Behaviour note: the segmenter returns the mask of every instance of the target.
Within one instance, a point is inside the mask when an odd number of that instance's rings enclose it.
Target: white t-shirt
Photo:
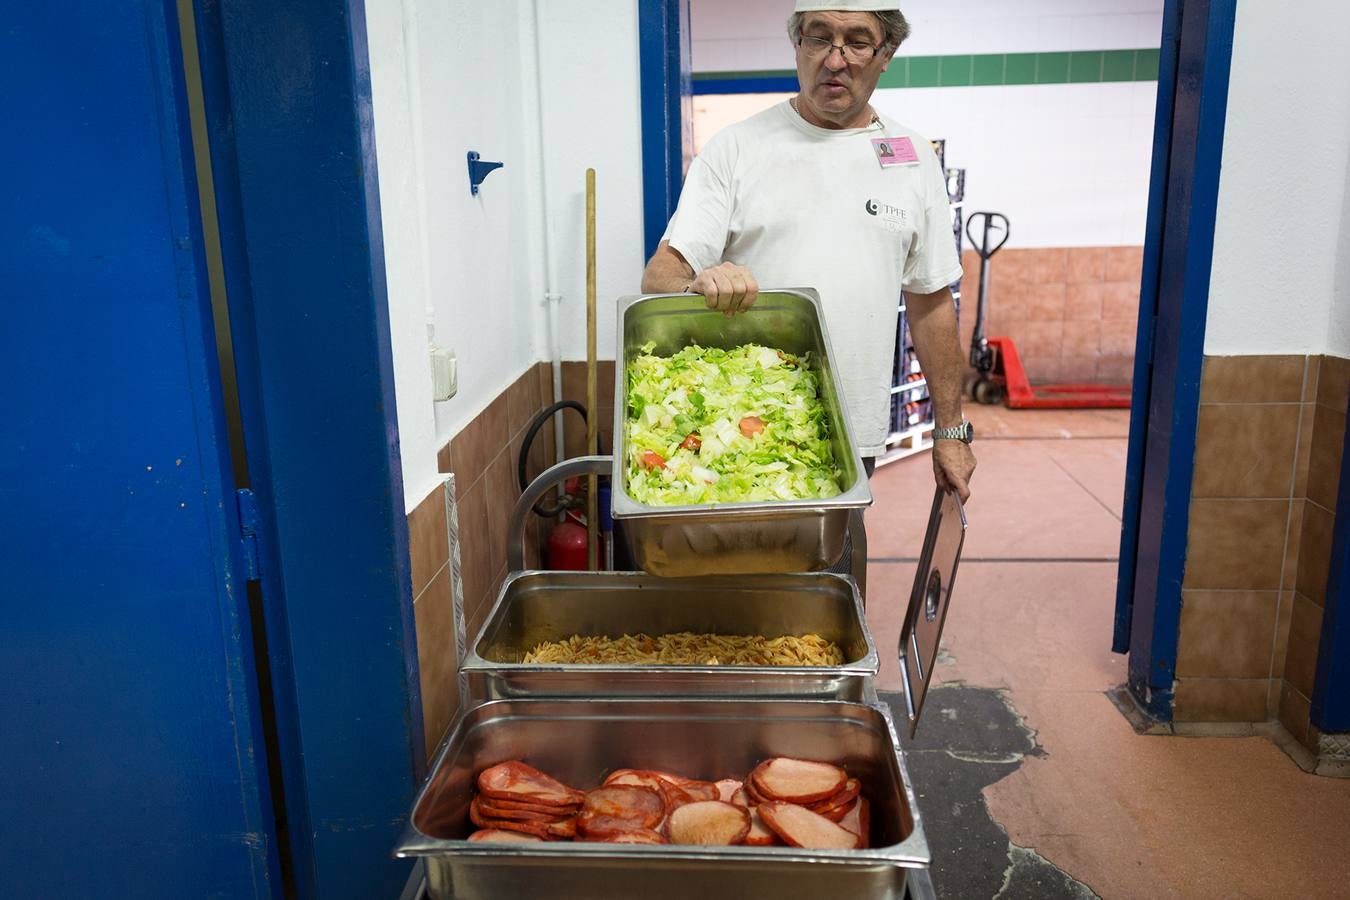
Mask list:
[[[882,454],[889,431],[889,401],[901,291],[930,294],[957,280],[962,270],[955,248],[944,175],[928,139],[888,118],[863,129],[829,130],[808,124],[786,101],[717,133],[690,166],[677,209],[663,237],[698,272],[726,261],[747,267],[763,288],[814,286],[820,293],[834,361],[862,456]],[[908,138],[918,159],[915,164],[882,166],[873,138]]]

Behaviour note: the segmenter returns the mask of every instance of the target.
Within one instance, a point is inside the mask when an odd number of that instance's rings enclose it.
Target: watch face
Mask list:
[[[964,430],[965,432],[963,440],[967,443],[971,443],[973,441],[974,433],[974,425],[968,421],[964,423]]]

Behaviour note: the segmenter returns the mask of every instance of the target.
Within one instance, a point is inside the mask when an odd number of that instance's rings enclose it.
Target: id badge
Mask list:
[[[911,166],[918,165],[919,159],[911,139],[907,137],[882,137],[871,139],[874,151],[882,168],[897,166]]]

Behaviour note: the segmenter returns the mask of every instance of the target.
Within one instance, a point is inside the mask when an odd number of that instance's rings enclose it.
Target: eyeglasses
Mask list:
[[[838,49],[846,62],[853,64],[863,64],[871,61],[875,55],[884,45],[873,46],[865,42],[854,41],[836,44],[825,38],[801,35],[798,41],[798,45],[808,57],[827,57],[832,50]]]

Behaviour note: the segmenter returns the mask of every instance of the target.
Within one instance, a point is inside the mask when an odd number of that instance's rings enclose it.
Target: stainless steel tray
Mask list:
[[[612,473],[612,510],[614,519],[622,524],[638,566],[649,573],[665,576],[817,571],[828,567],[841,556],[849,511],[869,506],[872,499],[840,391],[835,380],[826,328],[816,292],[807,289],[762,292],[750,311],[730,317],[707,309],[701,296],[684,294],[628,297],[619,300],[614,439],[616,444]],[[636,502],[626,493],[626,372],[629,359],[646,342],[655,341],[657,353],[671,354],[694,342],[707,347],[729,348],[752,341],[798,354],[810,353],[820,381],[822,400],[831,424],[833,452],[842,474],[844,492],[831,499],[747,503],[652,506]]]
[[[883,707],[831,701],[697,700],[569,700],[500,701],[485,704],[467,713],[443,745],[416,801],[397,856],[425,858],[430,895],[438,900],[544,896],[556,900],[641,897],[645,900],[768,897],[784,900],[903,898],[907,868],[928,866],[930,855],[891,718]],[[582,843],[470,844],[467,810],[477,773],[486,767],[516,757],[582,790],[596,787],[608,771],[624,766],[665,769],[701,778],[742,777],[761,760],[774,754],[837,761],[862,780],[871,808],[873,850],[821,851],[792,848],[607,845]]]
[[[851,578],[827,573],[666,579],[640,572],[517,572],[508,577],[462,668],[473,700],[574,696],[738,696],[822,698],[861,700],[870,679],[878,673],[879,656],[866,625],[860,596]],[[827,667],[591,665],[523,664],[525,653],[542,641],[559,640],[574,634],[615,636],[641,632],[652,636],[683,631],[699,633],[783,635],[813,632],[839,644],[847,662]]]

